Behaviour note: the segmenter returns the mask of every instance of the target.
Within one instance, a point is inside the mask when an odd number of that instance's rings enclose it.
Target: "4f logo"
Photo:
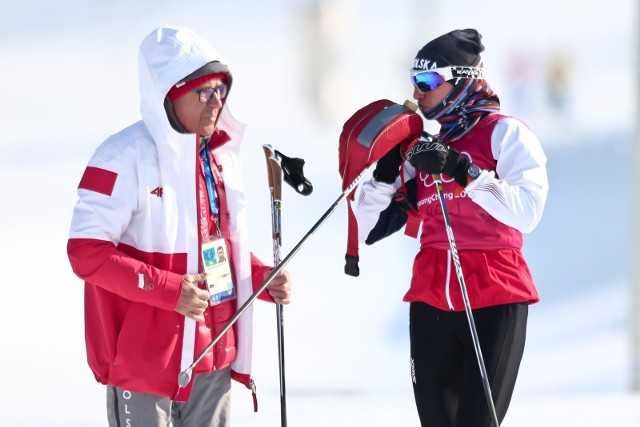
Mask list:
[[[150,192],[150,194],[156,195],[158,197],[163,197],[163,188],[161,187],[156,187],[155,189]]]

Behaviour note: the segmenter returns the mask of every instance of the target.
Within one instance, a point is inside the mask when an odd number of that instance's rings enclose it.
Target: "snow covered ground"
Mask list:
[[[271,258],[270,227],[262,144],[269,143],[289,155],[306,158],[306,174],[314,185],[314,193],[306,199],[285,188],[283,211],[284,252],[288,252],[341,193],[337,167],[337,140],[343,123],[357,108],[382,97],[402,102],[411,92],[404,73],[415,51],[430,38],[454,28],[476,27],[483,33],[486,46],[485,63],[492,71],[492,85],[502,97],[505,111],[521,115],[539,135],[548,153],[551,190],[544,219],[536,231],[525,238],[525,251],[543,300],[531,308],[528,343],[512,405],[504,427],[640,426],[640,396],[630,393],[630,294],[627,226],[631,218],[627,184],[631,182],[630,150],[632,137],[636,4],[631,0],[616,0],[605,10],[594,0],[581,1],[579,18],[570,2],[487,1],[482,6],[466,0],[432,2],[397,0],[392,11],[387,1],[325,0],[331,37],[323,43],[312,44],[310,2],[125,0],[70,0],[62,2],[8,1],[0,18],[0,235],[4,244],[0,265],[6,276],[0,313],[0,409],[3,425],[19,427],[94,427],[106,425],[104,389],[94,381],[84,358],[82,285],[69,268],[64,248],[77,184],[90,154],[105,137],[138,119],[136,53],[140,40],[155,27],[168,24],[187,25],[213,41],[228,60],[236,80],[229,103],[238,118],[250,124],[244,149],[247,193],[255,252],[266,261]],[[296,277],[295,302],[284,309],[289,426],[418,426],[408,371],[407,305],[401,302],[417,244],[402,235],[361,251],[361,275],[357,280],[342,274],[346,234],[346,208],[341,206],[287,267]],[[280,425],[274,307],[259,301],[256,305],[255,372],[261,411],[252,414],[250,394],[235,385],[233,411],[234,425],[253,426]],[[545,97],[545,75],[549,59],[554,52],[564,52],[572,64],[566,116],[553,115]],[[524,54],[527,73],[513,74],[514,51]],[[321,109],[311,102],[313,81],[320,81]],[[589,171],[607,172],[605,181]]]

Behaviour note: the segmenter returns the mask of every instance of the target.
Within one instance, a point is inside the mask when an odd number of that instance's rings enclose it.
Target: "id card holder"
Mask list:
[[[201,250],[204,270],[207,276],[206,278],[207,286],[210,296],[209,302],[211,306],[216,305],[225,301],[236,298],[236,291],[233,283],[226,242],[221,236],[213,236],[203,241]]]

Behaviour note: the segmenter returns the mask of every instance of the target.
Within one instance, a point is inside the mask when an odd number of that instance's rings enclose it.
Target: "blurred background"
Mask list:
[[[83,284],[70,270],[66,254],[66,240],[78,182],[92,153],[105,138],[139,119],[137,52],[140,40],[159,25],[189,26],[220,49],[235,78],[228,104],[236,118],[250,125],[242,148],[253,251],[267,263],[272,260],[269,201],[262,144],[270,144],[287,155],[306,159],[305,172],[314,185],[314,193],[305,199],[286,187],[283,192],[283,255],[289,251],[341,194],[337,149],[343,123],[359,108],[382,97],[401,103],[413,93],[406,73],[416,52],[428,41],[455,28],[475,28],[482,32],[487,80],[502,100],[502,112],[522,118],[537,134],[547,154],[551,189],[542,223],[526,238],[524,250],[543,300],[530,308],[528,341],[516,390],[504,426],[640,426],[640,399],[632,384],[638,363],[632,259],[633,201],[637,82],[637,4],[634,0],[575,1],[365,0],[199,1],[152,0],[4,0],[0,20],[0,227],[3,253],[0,262],[6,278],[0,315],[0,408],[5,426],[57,426],[86,427],[106,426],[105,389],[94,380],[85,360],[83,319]],[[400,234],[360,251],[360,278],[343,275],[347,230],[347,205],[341,205],[287,267],[296,279],[294,302],[284,310],[289,424],[309,426],[419,426],[411,390],[408,360],[408,305],[402,302],[418,243]],[[255,306],[254,371],[261,411],[253,414],[250,392],[234,385],[233,421],[236,426],[280,426],[275,307],[259,301]]]

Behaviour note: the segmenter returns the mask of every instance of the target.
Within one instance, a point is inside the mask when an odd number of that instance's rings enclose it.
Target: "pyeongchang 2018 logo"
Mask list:
[[[434,186],[435,182],[431,174],[426,173],[422,172],[418,172],[416,178],[422,183],[423,187],[428,188]],[[433,194],[425,198],[418,200],[417,205],[419,209],[421,206],[439,202],[438,196],[437,194]],[[449,192],[442,194],[446,200],[451,200],[455,198],[459,198],[466,197],[466,193],[464,190],[458,194],[453,192]],[[454,182],[454,178],[447,176],[449,175],[442,174],[441,177],[443,184]],[[466,152],[461,152],[462,155],[472,160],[471,156]]]

